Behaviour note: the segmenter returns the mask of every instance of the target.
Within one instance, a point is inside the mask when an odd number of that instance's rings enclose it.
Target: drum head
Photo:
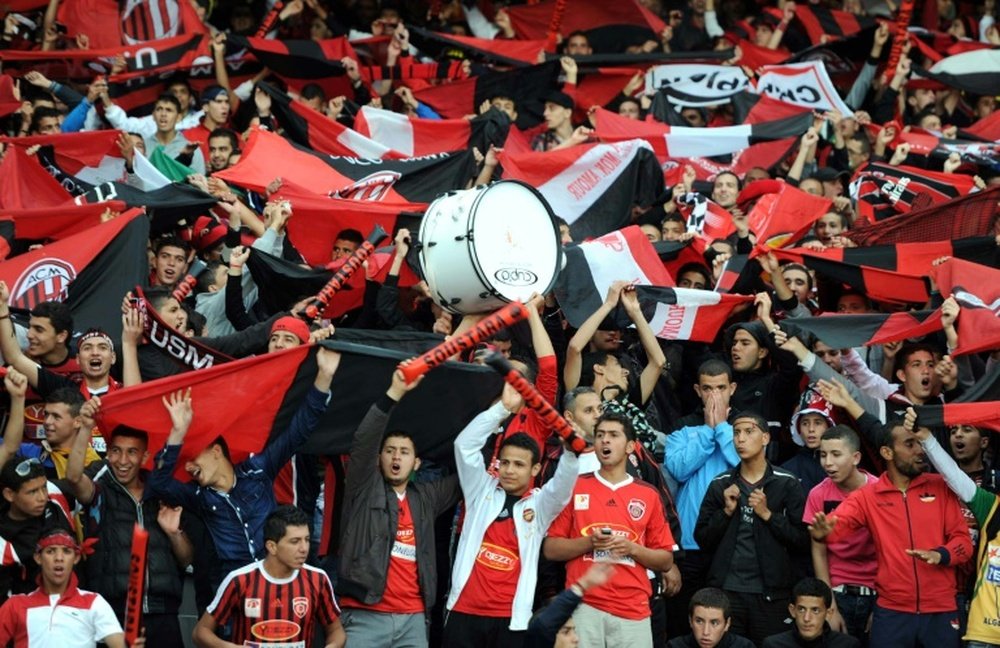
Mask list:
[[[483,280],[502,298],[509,301],[526,301],[533,293],[544,294],[550,290],[561,267],[561,249],[559,233],[549,206],[537,191],[525,184],[515,181],[500,181],[488,187],[477,199],[471,226],[474,244],[473,260]]]

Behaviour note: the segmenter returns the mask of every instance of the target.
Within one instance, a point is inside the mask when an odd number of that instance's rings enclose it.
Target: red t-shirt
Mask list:
[[[405,496],[399,499],[399,515],[395,541],[390,556],[385,590],[382,598],[377,604],[367,605],[346,596],[341,602],[344,607],[362,608],[374,611],[397,614],[414,614],[424,612],[424,605],[420,590],[416,558],[416,541],[413,520],[408,500]]]
[[[518,540],[512,512],[512,501],[509,497],[509,505],[486,530],[472,572],[453,609],[462,613],[490,617],[507,618],[511,616],[513,602],[521,569]]]
[[[572,499],[548,529],[548,537],[573,538],[600,533],[605,528],[649,549],[675,551],[676,545],[665,518],[659,495],[655,488],[647,483],[630,477],[614,486],[595,473],[580,475],[577,480]],[[616,568],[610,580],[605,585],[587,590],[583,602],[597,609],[625,619],[640,620],[650,617],[648,600],[652,593],[646,568],[630,557],[614,558],[601,552],[589,552],[566,563],[567,586],[579,580],[595,561],[615,562]]]

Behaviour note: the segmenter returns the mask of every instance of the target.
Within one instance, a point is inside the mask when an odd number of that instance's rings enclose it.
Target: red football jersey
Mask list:
[[[399,513],[396,536],[390,555],[385,591],[380,601],[373,605],[365,605],[355,599],[343,597],[341,601],[343,607],[361,608],[374,611],[398,614],[412,614],[425,612],[425,608],[420,588],[416,560],[416,540],[411,511],[406,496],[399,500]]]
[[[510,617],[521,568],[518,538],[513,518],[509,516],[495,521],[486,529],[472,572],[453,609],[462,613],[498,618]]]
[[[313,645],[314,621],[326,626],[338,618],[339,610],[335,602],[331,583],[326,573],[306,564],[287,579],[277,579],[265,572],[262,561],[257,561],[230,573],[222,583],[213,602],[206,608],[220,626],[233,621],[232,642],[239,645],[278,643],[287,646],[301,646],[305,648]]]
[[[652,549],[674,551],[676,546],[663,512],[661,501],[657,490],[647,483],[630,477],[614,486],[595,473],[582,475],[578,478],[571,501],[548,529],[549,537],[570,538],[598,534],[607,528],[613,534],[625,536],[631,541]],[[583,602],[595,608],[626,619],[641,620],[650,616],[648,600],[652,593],[646,569],[630,557],[614,558],[604,552],[589,552],[566,563],[567,586],[579,580],[595,561],[614,562],[618,566],[607,584],[587,590]]]

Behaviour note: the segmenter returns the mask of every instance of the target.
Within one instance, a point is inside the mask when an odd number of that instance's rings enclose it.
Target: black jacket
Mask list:
[[[800,483],[795,475],[768,463],[762,486],[767,499],[767,505],[772,514],[767,523],[755,515],[753,532],[765,598],[787,597],[797,577],[793,555],[803,555],[810,549],[810,539],[803,518],[805,500]],[[702,503],[694,536],[700,548],[713,557],[708,573],[708,586],[723,587],[736,544],[737,532],[740,522],[739,509],[731,517],[725,514],[724,490],[740,479],[740,464],[731,470],[721,473],[710,484]]]
[[[386,396],[371,407],[355,434],[345,478],[343,520],[350,522],[341,525],[339,575],[336,587],[337,595],[350,597],[369,605],[380,601],[385,590],[391,550],[396,538],[399,510],[398,500],[393,489],[384,479],[377,464],[382,439],[394,402]],[[440,514],[456,504],[460,493],[457,476],[452,475],[439,480],[412,482],[407,486],[407,496],[414,527],[418,577],[426,611],[431,612],[437,593],[437,568],[434,527],[435,520]]]
[[[806,640],[801,637],[796,629],[791,630],[765,638],[761,648],[860,648],[861,644],[858,639],[847,634],[833,631],[827,626],[822,634],[814,640]]]
[[[146,583],[143,611],[153,614],[177,614],[183,595],[183,570],[174,557],[169,538],[158,525],[159,499],[145,496],[140,505],[109,470],[105,470],[95,478],[95,498],[85,510],[86,537],[97,538],[94,554],[88,557],[84,564],[87,588],[101,594],[112,607],[119,618],[123,618],[128,587],[133,529],[138,521],[149,533],[146,567]]]
[[[818,455],[819,451],[803,447],[790,459],[783,463],[781,467],[799,478],[805,496],[817,485],[827,477],[826,473],[822,467]]]

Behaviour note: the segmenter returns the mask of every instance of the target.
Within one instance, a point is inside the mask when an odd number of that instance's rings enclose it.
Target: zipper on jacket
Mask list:
[[[109,476],[120,489],[126,493],[133,502],[136,508],[137,522],[144,529],[146,529],[142,507],[142,502],[136,499],[129,490],[114,477],[114,475],[109,473]],[[148,598],[148,592],[150,580],[148,559],[145,565],[145,570],[144,581],[146,585],[143,589],[142,606],[144,615],[149,613]]]
[[[916,613],[920,615],[920,598],[919,581],[917,560],[917,556],[911,556],[913,566],[916,601]],[[909,537],[911,548],[915,549],[914,539],[912,531],[912,525],[908,505],[908,500],[906,491],[901,491],[907,523]]]

